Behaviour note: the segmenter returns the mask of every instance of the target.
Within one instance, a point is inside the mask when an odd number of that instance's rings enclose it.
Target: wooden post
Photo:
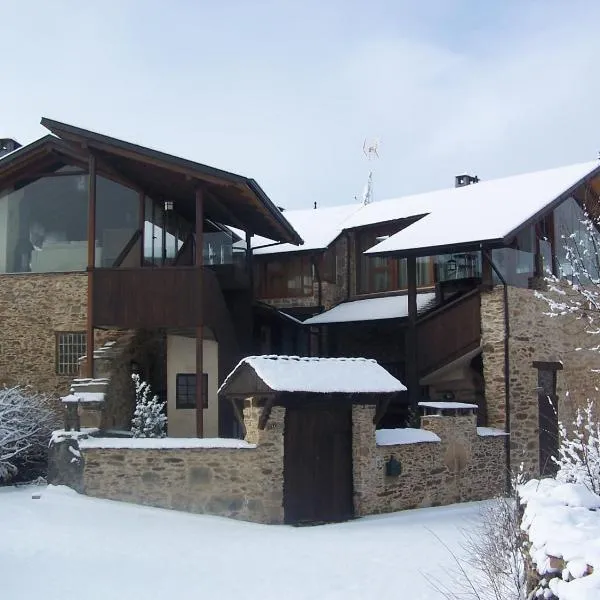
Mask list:
[[[138,227],[141,233],[139,264],[140,268],[144,266],[145,242],[146,233],[145,232],[145,195],[142,191],[139,194],[139,223]]]
[[[408,397],[411,408],[416,411],[418,408],[419,396],[419,380],[417,358],[417,344],[418,342],[416,332],[417,308],[416,256],[409,256],[407,259],[407,270],[408,288],[407,292],[408,310],[408,325],[406,333],[406,345],[405,349],[406,371],[406,383],[408,390]]]
[[[198,315],[196,333],[196,423],[197,437],[201,439],[204,435],[203,410],[203,298],[203,232],[204,210],[204,196],[202,188],[196,190],[196,210],[195,228],[196,234],[195,257],[195,262],[197,273],[197,288],[199,291],[197,305]]]
[[[251,297],[254,298],[254,279],[252,259],[252,248],[251,243],[252,235],[253,234],[246,230],[246,266],[248,273],[249,280],[250,286]]]
[[[90,153],[88,163],[88,175],[89,179],[88,186],[88,224],[87,233],[88,243],[87,278],[88,282],[87,301],[86,330],[86,377],[93,378],[94,374],[94,338],[93,315],[93,297],[94,293],[93,284],[94,282],[93,273],[95,266],[96,224],[96,160],[94,155]]]

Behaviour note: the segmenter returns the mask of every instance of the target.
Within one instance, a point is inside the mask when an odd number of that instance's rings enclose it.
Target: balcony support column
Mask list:
[[[417,311],[417,300],[416,259],[415,255],[407,257],[407,271],[408,287],[407,292],[408,314],[408,323],[406,333],[405,359],[406,369],[406,383],[408,390],[408,397],[409,403],[415,414],[418,409],[418,404],[420,396],[419,385],[419,379],[417,359],[417,343],[418,343],[416,331]]]
[[[88,162],[88,215],[87,231],[88,245],[87,268],[87,301],[86,324],[86,353],[85,376],[92,379],[94,375],[94,339],[93,300],[94,292],[93,285],[94,281],[93,272],[95,267],[96,231],[96,157],[90,152]]]
[[[196,309],[197,310],[196,329],[196,436],[201,439],[204,435],[204,421],[203,416],[204,404],[203,375],[203,308],[202,301],[198,301]],[[196,188],[195,205],[195,231],[196,239],[195,250],[196,282],[199,292],[196,297],[202,300],[203,296],[203,233],[204,211],[204,193],[202,187]]]

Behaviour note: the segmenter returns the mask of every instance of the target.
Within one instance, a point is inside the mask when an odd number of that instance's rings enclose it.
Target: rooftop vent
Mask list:
[[[0,157],[13,151],[21,147],[21,144],[14,140],[9,138],[0,138]]]
[[[479,178],[477,176],[473,176],[468,174],[463,174],[455,176],[455,188],[471,185],[479,182]]]

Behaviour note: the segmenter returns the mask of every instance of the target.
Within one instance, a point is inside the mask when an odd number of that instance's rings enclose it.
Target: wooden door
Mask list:
[[[307,408],[286,408],[285,426],[284,459],[284,500],[285,522],[291,524],[333,522],[347,520],[353,516],[352,443],[352,430],[351,407],[335,408]]]
[[[539,369],[538,374],[538,383],[539,429],[539,442],[540,476],[553,476],[556,472],[557,466],[551,458],[558,455],[559,442],[556,385],[556,371],[546,370]]]

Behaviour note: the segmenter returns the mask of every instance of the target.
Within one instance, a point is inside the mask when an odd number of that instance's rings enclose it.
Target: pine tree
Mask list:
[[[150,385],[146,382],[142,382],[138,374],[132,374],[132,378],[135,387],[136,405],[132,422],[132,430],[133,437],[146,438],[156,438],[165,437],[166,434],[165,429],[167,421],[167,417],[164,413],[165,402],[160,402],[157,395],[152,396]]]

